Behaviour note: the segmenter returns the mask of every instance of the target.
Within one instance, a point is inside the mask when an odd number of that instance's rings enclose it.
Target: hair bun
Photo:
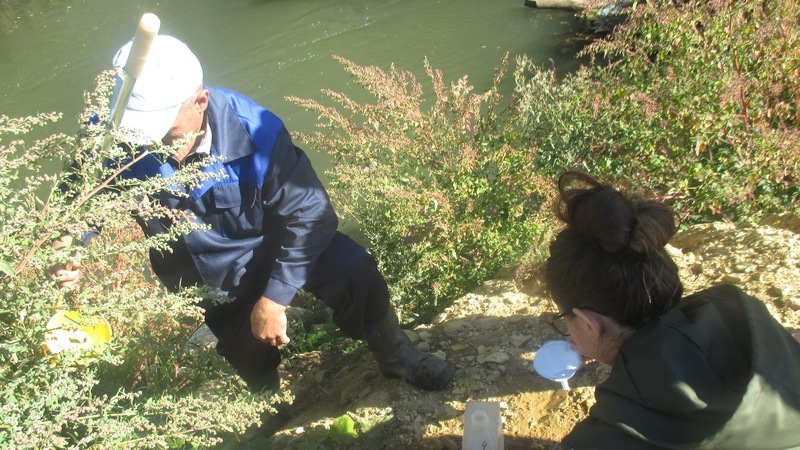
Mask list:
[[[602,184],[596,179],[584,173],[571,171],[564,173],[559,181],[561,200],[557,209],[557,214],[563,221],[607,252],[612,253],[627,249],[642,255],[647,255],[664,247],[675,233],[675,223],[670,209],[662,203],[652,200],[626,197],[623,193],[609,185]],[[570,187],[575,182],[584,185],[579,187]]]
[[[634,252],[645,255],[661,249],[667,244],[676,232],[676,227],[672,211],[664,204],[656,201],[637,199],[633,200],[636,211],[636,216],[635,225],[631,231],[629,246]]]
[[[634,218],[632,209],[618,191],[608,189],[600,191],[594,191],[581,202],[574,206],[574,227],[580,232],[589,238],[607,252],[616,252],[626,247],[630,239],[630,233],[634,224]]]

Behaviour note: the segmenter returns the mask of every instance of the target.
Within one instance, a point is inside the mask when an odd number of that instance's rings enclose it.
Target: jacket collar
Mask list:
[[[229,104],[225,95],[214,88],[209,88],[210,96],[208,109],[209,119],[209,126],[212,132],[212,154],[216,153],[227,162],[256,153],[256,148],[250,137],[244,129],[238,117]]]

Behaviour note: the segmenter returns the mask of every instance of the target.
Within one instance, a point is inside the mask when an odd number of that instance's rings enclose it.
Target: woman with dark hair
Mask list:
[[[585,173],[570,171],[559,177],[559,201],[556,214],[566,225],[552,242],[546,268],[546,284],[560,312],[554,319],[563,321],[575,350],[612,368],[608,379],[596,387],[595,401],[588,418],[578,424],[564,440],[564,447],[621,449],[640,448],[702,448],[733,449],[800,448],[800,345],[769,313],[764,304],[732,285],[718,285],[685,297],[676,265],[664,248],[677,229],[670,209],[659,201],[628,196]]]

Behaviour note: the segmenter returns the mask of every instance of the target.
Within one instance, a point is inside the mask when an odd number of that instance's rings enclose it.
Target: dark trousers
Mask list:
[[[365,339],[371,331],[371,325],[381,320],[386,314],[390,305],[388,289],[373,257],[362,247],[346,235],[337,233],[329,246],[320,256],[309,279],[303,289],[312,294],[332,309],[332,321],[349,337],[356,339]],[[206,323],[219,340],[217,350],[237,371],[247,383],[251,390],[276,389],[279,384],[278,367],[281,357],[279,349],[255,338],[251,330],[250,317],[254,304],[261,293],[254,293],[255,299],[242,299],[208,308],[206,312]]]

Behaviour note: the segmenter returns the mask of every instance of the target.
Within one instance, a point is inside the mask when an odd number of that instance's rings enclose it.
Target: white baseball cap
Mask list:
[[[137,131],[150,141],[161,141],[173,124],[183,103],[189,99],[203,84],[203,72],[199,60],[185,44],[172,36],[157,35],[152,44],[147,59],[140,75],[136,80],[125,111],[120,123],[120,128],[127,128]],[[117,52],[113,60],[113,66],[120,68],[124,68],[131,49],[132,40]],[[116,98],[122,85],[121,77],[117,82],[114,92]]]

